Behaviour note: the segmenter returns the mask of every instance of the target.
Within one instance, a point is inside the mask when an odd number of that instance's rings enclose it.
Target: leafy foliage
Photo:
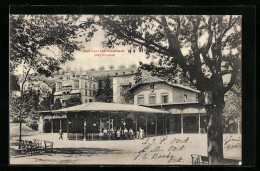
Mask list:
[[[19,78],[15,75],[14,74],[10,74],[10,91],[20,91],[20,86],[18,82],[19,82]]]
[[[103,80],[99,80],[98,83],[98,89],[95,95],[95,97],[96,101],[100,102],[104,102],[111,103],[113,100],[113,92],[111,80],[109,75]]]
[[[121,94],[122,96],[122,101],[121,99],[122,104],[134,104],[134,94],[133,93],[129,91],[126,91]]]
[[[66,99],[66,107],[69,107],[78,105],[82,104],[82,102],[81,97],[77,95],[75,95],[71,96],[67,101]]]
[[[40,103],[40,107],[39,105],[40,110],[45,111],[51,110],[51,105],[53,105],[54,101],[54,97],[52,93],[48,92],[47,93],[45,96],[46,97],[43,97]]]
[[[105,67],[104,66],[100,66],[99,69],[101,71],[105,70]]]
[[[32,94],[24,93],[24,83],[32,76],[39,75],[52,76],[52,73],[60,68],[59,65],[66,62],[74,59],[72,55],[75,50],[79,50],[78,42],[74,40],[77,38],[77,26],[75,23],[79,17],[78,16],[52,15],[10,15],[10,72],[12,73],[16,71],[18,66],[23,65],[23,69],[25,70],[24,77],[22,81],[21,92],[22,96],[17,99],[11,99],[11,111],[16,112],[11,114],[11,118],[17,120],[17,115],[18,113],[21,118],[28,117],[35,120],[34,113],[28,114],[34,110],[38,110],[39,98],[38,99]],[[52,51],[52,47],[58,49],[59,55]],[[46,51],[54,54],[50,56]],[[11,82],[15,81],[14,78],[11,77]],[[18,119],[21,122],[25,120]],[[29,125],[35,125],[34,123]]]
[[[59,65],[67,61],[73,60],[72,54],[75,50],[79,49],[75,40],[77,27],[74,23],[78,18],[74,16],[70,16],[36,15],[10,15],[10,61],[11,71],[14,71],[18,65],[23,64],[28,68],[32,68],[34,72],[38,74],[47,76],[51,76],[52,72],[59,69]],[[60,56],[56,57],[56,58],[48,56],[47,54],[41,53],[43,49],[51,51],[50,47],[57,47],[60,51]]]
[[[10,118],[11,122],[18,122],[20,121],[19,114],[20,110],[22,113],[21,121],[29,125],[27,126],[32,126],[33,129],[37,129],[37,125],[36,127],[35,124],[38,120],[38,115],[35,111],[39,110],[39,97],[40,95],[38,91],[30,90],[29,91],[23,92],[20,97],[18,97],[12,96],[10,100]],[[34,124],[29,124],[30,121],[31,123],[33,119],[34,120]]]
[[[130,64],[130,68],[137,68],[137,65],[136,64],[132,64],[131,66]]]
[[[119,69],[123,69],[127,67],[124,65],[119,65],[118,67]]]
[[[142,72],[140,68],[140,66],[137,70],[137,72],[136,72],[134,77],[135,83],[136,84],[142,81]]]
[[[241,115],[242,107],[241,109],[242,104],[240,103],[242,103],[241,99],[242,99],[241,87],[241,83],[237,80],[233,87],[225,94],[225,107],[223,111],[224,124],[225,128],[228,128],[230,125],[240,123],[241,121]]]
[[[113,65],[111,65],[109,66],[110,70],[112,70],[116,67]]]
[[[212,15],[208,16],[204,15],[134,15],[100,15],[98,20],[90,19],[81,25],[82,28],[91,25],[98,25],[98,27],[102,27],[105,32],[106,39],[103,43],[104,46],[111,48],[120,45],[128,45],[132,46],[132,53],[143,48],[148,58],[157,59],[158,64],[142,65],[143,68],[156,74],[166,77],[170,80],[174,80],[175,75],[180,72],[192,85],[202,92],[212,92],[212,103],[205,106],[208,117],[208,152],[210,165],[215,161],[219,161],[223,156],[223,136],[221,116],[225,106],[224,97],[225,93],[229,91],[234,84],[241,72],[241,38],[242,40],[241,27],[242,17],[231,15],[227,16],[221,15]],[[223,76],[229,76],[230,78],[226,83]]]
[[[52,109],[53,110],[57,110],[62,108],[62,106],[61,101],[58,97],[53,104]]]
[[[237,73],[240,72],[241,36],[241,16],[224,16],[220,15],[214,16],[191,15],[177,16],[163,16],[159,15],[153,16],[110,15],[110,16],[102,15],[104,16],[98,16],[100,20],[99,24],[105,31],[106,40],[104,41],[104,45],[111,48],[118,45],[132,45],[133,49],[144,48],[148,57],[159,59],[158,68],[151,65],[150,69],[155,71],[154,73],[158,72],[173,73],[168,76],[173,78],[176,69],[181,70],[182,74],[198,89],[202,91],[206,91],[216,89],[216,85],[218,85],[217,89],[221,89],[222,93],[227,92],[232,86],[237,77]],[[229,83],[223,83],[222,76],[230,73],[231,79]],[[88,26],[92,24],[97,24],[98,22],[87,21],[81,25],[81,27]]]

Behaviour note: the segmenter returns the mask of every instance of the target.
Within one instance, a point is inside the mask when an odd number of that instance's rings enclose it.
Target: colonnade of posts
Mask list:
[[[156,113],[154,120],[155,118],[155,127],[154,134],[157,135],[158,133],[158,116]],[[110,131],[110,128],[114,128],[114,119],[111,119],[109,115],[108,118],[109,127],[108,131]],[[147,136],[148,130],[148,120],[147,115],[141,115],[145,117],[145,133]],[[200,128],[201,130],[201,115],[202,114],[198,113],[198,133],[201,133]],[[85,115],[84,118],[84,138],[82,139],[86,140],[86,133],[87,125],[86,121],[87,117]],[[166,115],[162,114],[163,119],[162,120],[162,129],[163,127],[162,133],[165,134],[165,116]],[[181,120],[180,118],[181,124],[181,133],[184,133],[183,129],[184,125],[183,121],[184,119],[184,115],[186,114],[181,114]],[[134,117],[135,125],[135,129],[137,132],[138,128],[138,116],[136,116]],[[70,123],[67,117],[67,137],[69,133],[69,125]],[[59,122],[59,126],[62,131],[62,119],[60,116]],[[51,133],[53,133],[53,119],[50,119],[51,125]],[[101,123],[101,117],[99,120],[100,124],[100,128],[99,129],[100,133],[102,132]],[[128,117],[125,117],[124,122],[125,123],[125,119]],[[78,115],[76,114],[75,114],[76,116]],[[125,129],[125,124],[124,126]]]

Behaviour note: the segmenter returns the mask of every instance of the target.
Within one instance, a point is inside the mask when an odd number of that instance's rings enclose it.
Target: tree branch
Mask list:
[[[226,87],[225,86],[223,90],[225,94],[228,90],[230,90],[231,89],[235,82],[237,78],[238,74],[238,70],[234,70],[230,73],[232,73],[231,76],[230,80]]]

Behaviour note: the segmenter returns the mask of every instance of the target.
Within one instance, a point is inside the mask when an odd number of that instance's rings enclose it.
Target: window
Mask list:
[[[93,88],[95,91],[95,84],[93,84]]]
[[[155,94],[151,95],[150,95],[149,99],[149,103],[152,104],[156,104],[156,98]]]
[[[89,86],[89,88],[90,90],[92,85],[90,81]]]
[[[94,99],[89,99],[89,102],[92,102],[93,100]]]
[[[88,86],[88,84],[87,86],[88,82],[85,82],[85,88],[89,87]]]
[[[168,103],[168,94],[162,94],[162,103]]]
[[[85,89],[85,96],[88,96],[88,91],[89,90]]]
[[[141,104],[139,105],[144,104],[144,96],[140,95],[142,96],[138,96],[138,104]]]
[[[57,82],[57,89],[60,90],[62,89],[62,83],[61,82]]]
[[[199,100],[199,94],[197,92],[196,97],[196,102],[200,101]]]
[[[75,88],[79,88],[79,80],[75,80],[74,86]]]
[[[86,104],[88,101],[88,99],[85,99]]]
[[[90,90],[90,96],[93,97],[94,95],[94,91]]]
[[[184,94],[184,102],[187,102],[187,94]]]

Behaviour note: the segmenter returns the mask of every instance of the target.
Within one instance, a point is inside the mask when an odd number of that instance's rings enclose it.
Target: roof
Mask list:
[[[194,92],[199,93],[200,93],[200,91],[189,87],[178,84],[170,83],[165,81],[165,80],[155,77],[149,76],[151,77],[149,77],[142,81],[136,84],[131,88],[128,90],[132,91],[137,88],[141,86],[141,85],[155,83],[163,83],[170,86],[179,88]]]
[[[136,105],[122,104],[111,103],[97,102],[90,102],[92,103],[87,103],[79,105],[61,109],[53,111],[54,113],[65,112],[72,112],[91,111],[107,111],[114,112],[112,111],[119,112],[132,112],[151,113],[168,113],[170,112],[166,111],[155,109],[150,108]]]

